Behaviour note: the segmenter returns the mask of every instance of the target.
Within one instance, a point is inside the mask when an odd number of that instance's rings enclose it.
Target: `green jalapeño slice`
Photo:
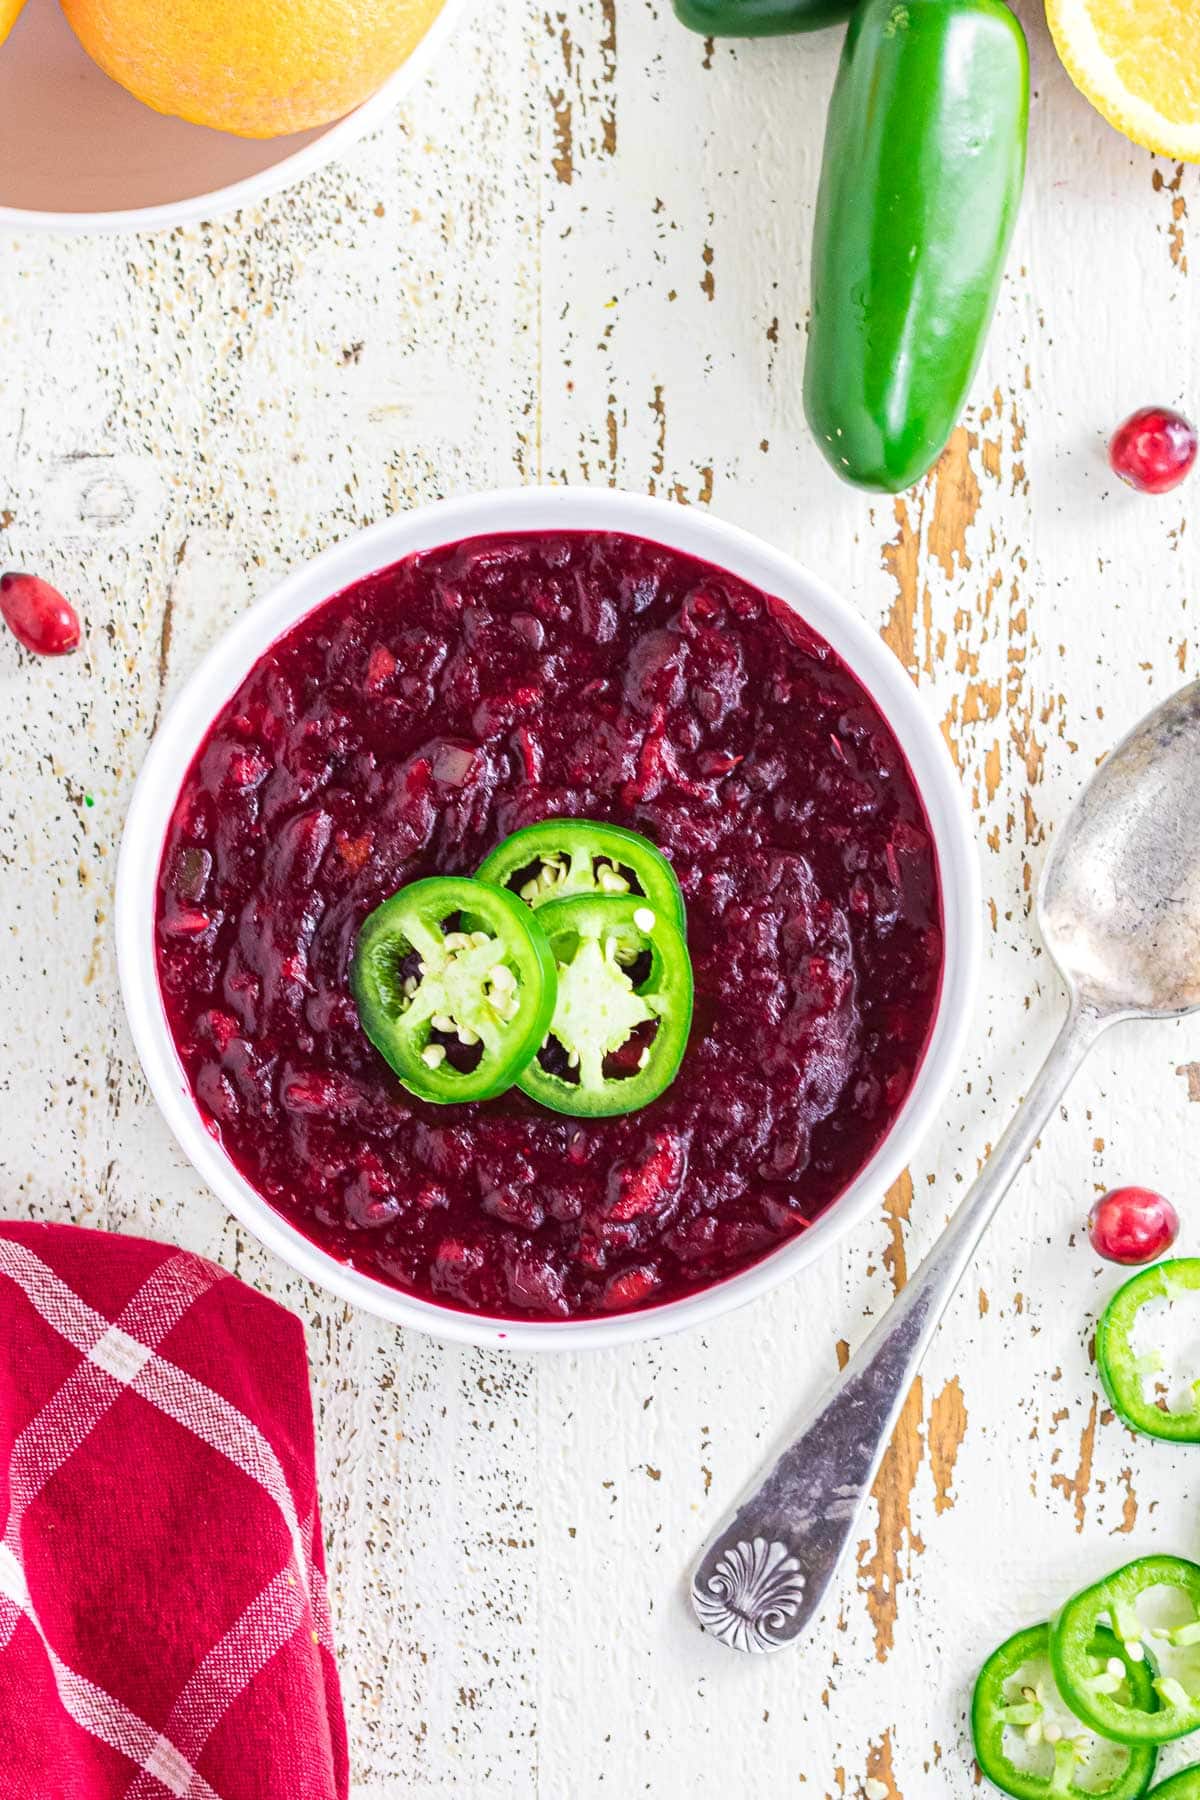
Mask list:
[[[1154,1788],[1149,1796],[1149,1800],[1200,1800],[1200,1764],[1195,1764],[1181,1770]]]
[[[688,1042],[693,1008],[693,975],[687,947],[673,919],[659,915],[647,898],[581,897],[546,902],[535,915],[550,944],[557,972],[557,1002],[544,1044],[518,1081],[525,1094],[554,1111],[581,1117],[613,1116],[635,1111],[659,1096],[673,1082]]]
[[[1101,1734],[1125,1744],[1161,1744],[1200,1729],[1200,1565],[1169,1555],[1151,1555],[1130,1563],[1071,1598],[1051,1624],[1051,1658],[1059,1691],[1077,1716]],[[1148,1661],[1155,1703],[1150,1705],[1129,1690],[1125,1678],[1092,1651],[1096,1628],[1104,1621],[1120,1641],[1123,1660]]]
[[[1200,1442],[1200,1369],[1177,1382],[1168,1375],[1165,1353],[1153,1343],[1154,1327],[1165,1327],[1172,1303],[1178,1300],[1194,1320],[1200,1310],[1200,1258],[1167,1259],[1133,1276],[1112,1297],[1097,1327],[1096,1359],[1103,1384],[1116,1412],[1129,1427],[1152,1437],[1180,1442]],[[1139,1352],[1138,1338],[1147,1340]]]
[[[358,937],[350,980],[365,1033],[411,1093],[437,1104],[488,1100],[512,1087],[544,1039],[554,1011],[556,992],[555,963],[535,914],[504,890],[464,876],[421,880],[400,890],[367,918]]]
[[[574,819],[553,819],[519,830],[498,846],[481,865],[478,876],[512,892],[536,909],[552,901],[583,895],[643,898],[657,915],[674,923],[681,933],[686,933],[686,913],[679,882],[669,862],[647,838],[619,826]]]
[[[1097,1735],[1075,1717],[1063,1699],[1050,1666],[1050,1627],[1043,1623],[1015,1633],[988,1658],[978,1676],[972,1701],[971,1722],[976,1758],[985,1777],[1003,1793],[1022,1800],[1140,1800],[1153,1778],[1158,1750],[1152,1745],[1122,1746]],[[1156,1704],[1149,1668],[1128,1655],[1114,1634],[1099,1626],[1088,1645],[1089,1655],[1110,1677],[1115,1692],[1151,1711]]]

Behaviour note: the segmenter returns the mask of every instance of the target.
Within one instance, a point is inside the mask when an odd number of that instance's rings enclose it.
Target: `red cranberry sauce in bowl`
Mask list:
[[[542,1321],[594,1317],[676,1299],[735,1274],[814,1221],[871,1158],[904,1103],[932,1029],[944,960],[938,864],[923,806],[895,736],[854,674],[784,603],[683,552],[617,532],[495,534],[417,554],[363,580],[309,613],[262,656],[211,725],[175,803],[158,877],[156,955],[166,1017],[193,1096],[208,1127],[245,1178],[310,1241],[380,1281],[461,1311]],[[470,873],[509,832],[556,815],[612,821],[648,836],[674,864],[686,898],[697,1005],[689,1045],[674,1085],[641,1112],[599,1119],[561,1117],[514,1092],[484,1104],[434,1107],[403,1089],[362,1032],[348,981],[356,935],[365,917],[400,886],[428,875]]]

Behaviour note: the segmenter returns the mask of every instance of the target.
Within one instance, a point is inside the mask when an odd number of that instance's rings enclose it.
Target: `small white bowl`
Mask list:
[[[321,555],[252,607],[211,651],[173,704],[152,743],[130,807],[120,855],[116,903],[116,935],[122,990],[132,1033],[151,1088],[180,1146],[212,1189],[259,1239],[312,1281],[384,1318],[449,1340],[525,1351],[605,1346],[661,1335],[738,1307],[812,1262],[867,1214],[903,1170],[955,1077],[973,1000],[981,943],[981,897],[971,827],[957,776],[943,740],[898,661],[851,607],[794,560],[704,512],[607,489],[528,488],[443,501],[384,522]],[[909,1096],[886,1138],[850,1185],[817,1222],[749,1268],[689,1297],[637,1312],[575,1322],[525,1322],[461,1313],[404,1293],[341,1263],[308,1240],[264,1199],[238,1171],[202,1123],[168,1028],[157,977],[154,937],[157,873],[166,832],[182,781],[214,717],[267,649],[305,614],[352,583],[413,553],[490,532],[588,529],[639,535],[708,561],[788,603],[830,643],[872,695],[906,755],[927,812],[940,864],[945,930],[944,978],[929,1047]]]
[[[44,229],[72,233],[169,228],[253,204],[324,165],[374,128],[425,73],[430,61],[462,15],[467,0],[449,0],[411,57],[371,98],[349,115],[327,126],[275,140],[250,140],[192,125],[153,111],[109,78],[82,49],[56,0],[30,0],[0,53],[0,233]]]

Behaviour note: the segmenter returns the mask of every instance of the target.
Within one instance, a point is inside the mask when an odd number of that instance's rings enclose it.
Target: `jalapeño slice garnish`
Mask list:
[[[1162,1744],[1200,1729],[1200,1565],[1173,1555],[1157,1554],[1137,1559],[1071,1597],[1051,1624],[1051,1657],[1058,1688],[1076,1716],[1103,1735],[1126,1744]],[[1107,1623],[1120,1641],[1125,1657],[1150,1664],[1152,1701],[1132,1693],[1089,1648],[1098,1625]],[[1153,1593],[1154,1623],[1148,1621],[1141,1606]]]
[[[647,838],[619,826],[576,819],[552,819],[518,830],[491,852],[478,871],[478,876],[508,890],[536,909],[556,900],[585,895],[644,899],[653,911],[686,933],[686,913],[680,885],[671,864]]]
[[[1200,1368],[1177,1382],[1170,1377],[1163,1352],[1151,1347],[1139,1354],[1134,1342],[1140,1327],[1152,1330],[1153,1310],[1142,1319],[1142,1309],[1161,1303],[1165,1308],[1177,1301],[1194,1315],[1200,1303],[1200,1258],[1176,1258],[1160,1262],[1134,1275],[1111,1298],[1099,1322],[1096,1337],[1096,1359],[1101,1379],[1115,1410],[1128,1427],[1152,1437],[1187,1443],[1200,1442]]]
[[[546,902],[535,914],[550,944],[557,973],[557,1001],[544,1043],[518,1081],[524,1093],[554,1111],[581,1117],[613,1116],[638,1110],[659,1096],[674,1080],[686,1048],[692,1019],[693,979],[688,949],[673,919],[659,915],[647,898],[583,896]]]
[[[1200,1800],[1200,1764],[1193,1764],[1181,1770],[1153,1789],[1146,1800]]]
[[[418,1097],[439,1104],[488,1100],[511,1088],[542,1042],[553,1014],[556,992],[555,966],[545,935],[532,911],[502,889],[467,877],[436,877],[412,883],[387,900],[367,918],[358,937],[351,978],[362,1027],[405,1086]]]
[[[1105,1740],[1075,1717],[1059,1689],[1050,1663],[1050,1628],[1044,1622],[1015,1633],[988,1657],[977,1679],[972,1700],[971,1723],[976,1759],[982,1772],[994,1786],[1014,1800],[1140,1800],[1153,1778],[1157,1754],[1154,1745],[1127,1746]],[[1109,1629],[1098,1626],[1088,1644],[1089,1658],[1105,1671],[1114,1690],[1148,1709],[1156,1704],[1148,1665],[1135,1661]]]

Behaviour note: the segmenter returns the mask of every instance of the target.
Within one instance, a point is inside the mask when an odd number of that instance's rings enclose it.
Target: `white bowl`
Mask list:
[[[424,73],[432,56],[461,16],[467,0],[449,0],[411,57],[373,96],[351,114],[327,126],[269,141],[247,140],[159,114],[112,81],[81,48],[56,0],[30,0],[0,54],[0,232],[38,230],[89,232],[172,227],[251,204],[324,165],[374,127]]]
[[[529,488],[440,502],[387,521],[346,541],[299,570],[248,611],[207,656],[169,711],[151,746],[128,815],[117,876],[116,931],[121,983],[132,1033],[151,1088],[179,1144],[215,1193],[260,1240],[314,1282],[380,1316],[454,1341],[531,1351],[605,1346],[664,1334],[735,1308],[814,1261],[867,1214],[903,1170],[956,1073],[973,998],[981,943],[981,898],[971,828],[955,770],[939,731],[892,653],[849,605],[792,559],[706,513],[608,489]],[[264,652],[309,611],[359,579],[418,551],[486,533],[538,529],[618,531],[645,537],[721,566],[756,587],[785,600],[830,643],[872,695],[903,749],[925,804],[940,864],[945,930],[944,978],[928,1050],[906,1102],[887,1136],[850,1185],[815,1224],[747,1269],[689,1297],[637,1312],[575,1322],[525,1322],[466,1314],[408,1295],[341,1263],[308,1240],[261,1196],[235,1167],[202,1123],[168,1027],[157,978],[154,938],[156,879],[165,835],[182,781],[211,722]]]

